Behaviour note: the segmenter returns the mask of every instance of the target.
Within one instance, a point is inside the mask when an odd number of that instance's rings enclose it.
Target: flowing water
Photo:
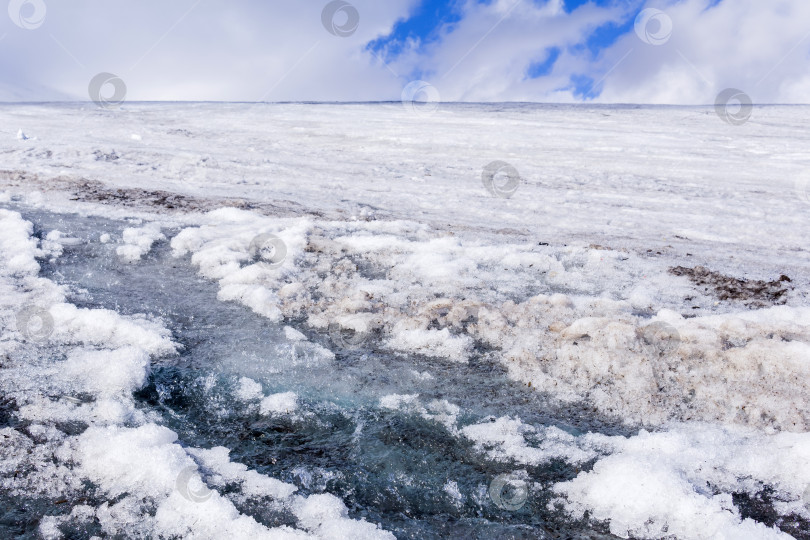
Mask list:
[[[79,240],[54,261],[43,261],[41,275],[70,287],[69,301],[81,307],[111,309],[126,315],[141,313],[160,318],[183,348],[178,356],[155,361],[147,384],[136,396],[140,407],[161,413],[164,424],[178,434],[181,444],[196,447],[224,446],[231,450],[231,459],[259,472],[296,485],[302,494],[329,492],[344,500],[353,518],[364,518],[404,538],[613,538],[605,528],[574,521],[549,505],[551,484],[571,479],[582,469],[558,459],[535,467],[491,460],[473,448],[473,443],[439,423],[412,412],[382,408],[379,400],[389,394],[419,394],[420,403],[443,399],[460,407],[458,426],[480,422],[488,417],[515,416],[534,427],[553,425],[575,435],[592,430],[612,435],[628,433],[581,406],[561,407],[551,405],[534,391],[509,380],[503,368],[478,353],[468,365],[378,351],[372,338],[355,351],[337,348],[327,333],[317,334],[297,320],[277,325],[234,303],[217,301],[217,284],[198,277],[189,259],[174,259],[167,241],[160,242],[138,263],[125,263],[115,255],[116,244],[97,241],[103,231],[119,238],[128,222],[18,208],[35,225],[37,237],[57,229]],[[241,376],[260,382],[265,393],[296,392],[300,404],[294,414],[263,417],[256,408],[234,398],[234,389]],[[514,510],[494,503],[488,491],[494,477],[522,469],[541,487],[530,490],[524,504]],[[295,518],[280,511],[237,502],[239,510],[270,526],[295,525]],[[285,324],[305,333],[309,342],[295,342],[285,336]],[[335,351],[335,359],[323,354],[319,346]],[[168,237],[178,231],[163,231]]]

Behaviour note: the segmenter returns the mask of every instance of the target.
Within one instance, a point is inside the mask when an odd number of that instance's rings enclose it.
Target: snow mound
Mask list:
[[[776,508],[781,515],[792,514],[809,517],[806,487],[810,486],[810,434],[783,433],[767,435],[749,428],[704,424],[678,424],[656,434],[643,431],[637,436],[626,438],[588,434],[583,443],[602,453],[612,454],[599,460],[590,472],[582,473],[572,481],[555,484],[554,491],[561,497],[556,501],[575,517],[582,517],[586,510],[593,519],[609,522],[611,532],[617,536],[655,539],[669,535],[684,540],[716,538],[730,539],[792,538],[786,534],[749,519],[742,519],[732,501],[731,493],[747,493],[753,496],[767,486],[775,490]]]

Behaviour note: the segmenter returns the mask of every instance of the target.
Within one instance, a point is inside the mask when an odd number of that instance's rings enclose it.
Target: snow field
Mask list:
[[[784,538],[788,535],[741,516],[731,494],[758,494],[770,488],[777,515],[810,517],[808,365],[810,337],[807,288],[807,107],[762,107],[749,124],[733,131],[700,108],[444,107],[428,120],[407,117],[400,106],[231,106],[225,114],[212,105],[151,106],[133,104],[113,118],[70,107],[14,106],[0,110],[7,123],[23,126],[28,137],[0,141],[5,161],[0,199],[144,220],[117,239],[120,258],[136,264],[176,226],[185,229],[171,241],[173,250],[219,284],[219,300],[239,303],[272,321],[304,320],[305,332],[323,332],[331,339],[330,352],[289,326],[283,334],[296,344],[295,364],[305,369],[374,350],[408,359],[429,358],[457,366],[479,356],[505,365],[511,377],[564,403],[585,401],[600,413],[649,430],[630,437],[572,434],[554,426],[531,426],[512,413],[462,422],[465,412],[449,401],[424,398],[410,390],[381,398],[379,408],[412,414],[442,426],[487,459],[514,467],[510,479],[527,483],[530,497],[545,489],[572,518],[587,514],[621,537],[702,539]],[[26,430],[0,429],[1,489],[13,495],[39,494],[55,499],[78,494],[88,478],[109,501],[95,507],[76,503],[68,517],[43,518],[40,534],[58,539],[60,524],[98,520],[107,535],[139,522],[142,535],[294,537],[389,536],[370,523],[348,520],[345,505],[331,494],[301,498],[291,486],[230,461],[228,448],[184,448],[158,418],[135,407],[130,393],[145,381],[151,367],[177,350],[160,321],[67,305],[63,288],[38,276],[38,261],[59,257],[71,238],[53,230],[39,244],[20,215],[0,209],[0,361],[0,388],[17,403]],[[667,273],[668,266],[689,263],[730,275],[771,280],[784,273],[793,279],[786,305],[751,309]],[[304,415],[305,401],[288,393],[265,395],[261,384],[245,377],[234,386],[234,398],[269,415]],[[512,199],[493,199],[480,184],[481,169],[493,160],[506,160],[522,177]],[[254,499],[294,515],[299,527],[268,530],[236,510],[237,502]],[[539,486],[527,471],[559,458],[584,469],[571,481]],[[264,233],[283,239],[286,255],[280,266],[257,257],[251,242]],[[476,497],[448,478],[443,491],[457,503]],[[80,435],[65,433],[72,421],[90,426]],[[116,189],[128,189],[129,200],[106,200]]]

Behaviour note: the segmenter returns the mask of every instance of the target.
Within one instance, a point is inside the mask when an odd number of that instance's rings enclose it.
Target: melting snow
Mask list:
[[[93,237],[131,265],[145,264],[166,239],[178,264],[188,259],[202,278],[216,282],[220,302],[235,302],[279,326],[290,355],[252,370],[243,358],[222,358],[222,366],[242,366],[226,390],[255,421],[282,426],[309,408],[309,396],[272,386],[285,369],[327,369],[350,362],[373,364],[382,353],[408,363],[407,379],[438,388],[438,398],[381,382],[372,407],[383,417],[410,417],[469,447],[478,467],[509,468],[508,477],[532,483],[532,468],[563,461],[577,473],[541,487],[553,496],[548,506],[604,526],[618,537],[695,539],[788,538],[788,534],[744,516],[732,495],[770,493],[775,516],[810,520],[810,309],[807,305],[806,188],[799,166],[806,142],[794,108],[764,108],[759,122],[734,133],[694,109],[612,110],[449,107],[427,129],[397,108],[352,107],[366,125],[356,134],[341,109],[289,105],[273,108],[274,122],[255,122],[256,108],[236,107],[226,116],[206,106],[175,111],[151,129],[149,157],[139,134],[107,130],[103,115],[89,117],[79,110],[23,107],[3,113],[49,135],[50,144],[19,133],[5,144],[0,201],[132,220],[121,234],[97,231]],[[0,208],[0,390],[19,426],[0,427],[0,489],[5,496],[71,500],[70,513],[41,516],[39,535],[58,539],[65,524],[97,524],[104,535],[216,538],[394,538],[369,519],[351,519],[348,504],[330,492],[310,493],[231,460],[233,449],[182,445],[161,412],[134,399],[156,368],[174,362],[182,348],[161,319],[109,309],[92,309],[68,302],[68,287],[41,276],[41,266],[63,260],[79,242],[67,228],[38,231],[18,213]],[[563,406],[582,404],[639,432],[629,436],[580,433],[563,425],[536,425],[510,410],[476,418],[440,393],[456,368],[499,362],[513,380]],[[710,268],[711,275],[784,284],[783,304],[755,308],[668,271],[685,264]],[[468,183],[487,162],[508,156],[524,178],[513,198],[500,201]],[[436,490],[451,510],[490,503],[456,478],[442,478]],[[242,510],[254,503],[291,516],[287,525],[268,527]],[[342,473],[302,465],[296,470],[322,491]],[[210,130],[241,143],[210,151]],[[392,501],[396,482],[416,486],[414,474],[390,473]],[[150,109],[132,105],[132,119],[151,115]],[[216,414],[227,415],[233,404],[213,403]],[[602,144],[605,136],[615,137],[620,154]],[[96,134],[104,131],[111,139],[100,149]],[[376,366],[380,382],[390,375],[382,364]],[[211,393],[217,381],[206,379],[200,383]],[[538,134],[543,134],[543,154],[537,158]],[[81,498],[93,485],[93,504]],[[358,420],[354,437],[368,428]],[[75,134],[77,117],[87,128]]]

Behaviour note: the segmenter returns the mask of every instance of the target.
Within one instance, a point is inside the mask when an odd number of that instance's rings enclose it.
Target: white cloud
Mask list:
[[[606,8],[587,4],[568,14],[562,9],[562,0],[494,0],[488,4],[465,0],[460,21],[439,30],[439,39],[429,44],[413,42],[387,66],[366,49],[366,44],[390,33],[398,19],[407,17],[419,4],[420,0],[352,0],[361,16],[357,33],[345,38],[330,35],[321,24],[321,12],[327,1],[244,1],[219,4],[186,0],[168,3],[157,0],[103,2],[99,0],[47,1],[47,16],[41,27],[26,31],[5,18],[0,26],[0,100],[87,99],[87,83],[98,71],[114,72],[127,82],[129,100],[397,100],[404,85],[417,76],[434,84],[444,101],[574,101],[581,98],[572,89],[571,77],[591,77],[603,91],[596,101],[646,103],[711,103],[720,90],[733,86],[748,92],[755,102],[808,102],[810,76],[806,75],[810,45],[810,3],[805,0],[727,0],[707,9],[711,0],[675,0],[646,3],[664,10],[673,20],[672,38],[661,47],[645,44],[631,31],[596,57],[583,45],[595,29],[610,22],[625,24],[643,4],[618,0]],[[550,75],[532,79],[525,76],[530,65],[543,59],[551,46],[562,49]]]
[[[0,43],[0,68],[5,80],[0,85],[0,98],[37,100],[60,98],[87,99],[87,85],[96,72],[113,72],[127,82],[129,100],[322,100],[373,99],[376,95],[397,93],[402,86],[381,66],[372,64],[373,57],[364,52],[364,44],[389,32],[396,20],[407,15],[418,0],[353,0],[362,18],[357,32],[348,38],[330,35],[321,23],[321,12],[327,1],[288,2],[283,0],[219,3],[190,1],[166,2],[155,0],[104,2],[99,0],[72,0],[68,2],[49,1],[46,22],[36,30],[21,30],[6,17],[0,27],[0,36],[7,35]]]
[[[563,11],[561,0],[553,0],[540,5],[524,0],[496,0],[489,5],[467,0],[464,10],[464,18],[438,43],[403,55],[392,67],[402,73],[420,70],[432,74],[427,80],[436,86],[446,101],[521,101],[544,100],[556,95],[556,100],[573,101],[573,93],[555,91],[570,86],[570,75],[578,68],[588,70],[587,59],[565,52],[567,48],[583,42],[595,28],[612,21],[618,21],[629,12],[627,8],[614,6],[606,8],[586,5],[569,14]],[[547,77],[527,79],[526,74],[532,63],[545,60],[547,49],[559,46],[563,51],[556,64],[557,68]]]
[[[712,0],[675,0],[642,4],[619,2],[609,7],[586,5],[569,14],[563,13],[559,0],[551,0],[542,7],[525,1],[499,0],[488,6],[468,0],[464,18],[452,33],[426,51],[412,52],[395,65],[429,70],[437,75],[433,81],[445,100],[495,101],[514,100],[567,102],[580,99],[571,89],[571,76],[589,76],[601,92],[596,102],[692,104],[713,103],[719,91],[730,87],[741,88],[758,103],[808,103],[810,79],[806,74],[810,49],[810,3],[805,0],[724,0],[714,7]],[[646,44],[631,30],[593,59],[588,48],[571,46],[584,43],[594,28],[612,22],[632,21],[633,15],[643,7],[660,8],[672,19],[673,31],[671,38],[662,45]],[[543,59],[543,51],[550,47],[560,47],[563,51],[550,76],[525,80],[526,68],[534,61]],[[450,74],[446,74],[464,54],[469,54]],[[468,53],[488,31],[487,37]]]
[[[721,90],[731,87],[745,91],[758,103],[808,103],[810,79],[806,76],[810,51],[810,3],[803,0],[725,0],[716,6],[707,8],[710,0],[686,0],[659,6],[672,18],[674,28],[672,38],[663,46],[653,46],[643,43],[633,34],[624,37],[605,53],[600,69],[614,64],[631,48],[633,53],[606,79],[600,101],[654,103],[712,103]]]

